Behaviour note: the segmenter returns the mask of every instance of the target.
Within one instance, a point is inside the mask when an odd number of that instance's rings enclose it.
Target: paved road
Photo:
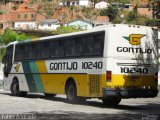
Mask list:
[[[17,97],[11,96],[10,92],[0,91],[0,115],[1,113],[0,119],[5,118],[6,118],[6,115],[11,114],[15,117],[16,113],[20,116],[24,115],[22,114],[27,114],[31,115],[38,120],[45,120],[43,119],[50,120],[82,120],[80,119],[87,120],[143,120],[156,120],[160,119],[160,97],[152,98],[148,98],[144,99],[140,98],[136,99],[126,99],[122,100],[120,104],[116,107],[105,107],[100,100],[94,99],[86,100],[88,101],[84,104],[68,104],[64,95],[58,95],[54,98],[52,99],[48,99],[42,94],[30,94],[26,96],[28,97]]]

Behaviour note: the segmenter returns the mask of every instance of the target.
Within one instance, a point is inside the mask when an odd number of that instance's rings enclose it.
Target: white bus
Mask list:
[[[158,84],[158,59],[157,36],[154,31],[149,27],[133,25],[123,25],[119,24],[115,25],[102,26],[104,27],[97,27],[91,30],[54,36],[43,37],[36,40],[30,40],[22,42],[14,42],[9,44],[6,49],[6,54],[3,59],[4,67],[4,89],[11,91],[12,94],[16,96],[22,96],[27,94],[27,92],[38,92],[43,93],[47,96],[54,96],[57,94],[66,94],[68,102],[75,103],[88,98],[97,98],[101,99],[105,105],[118,105],[122,98],[138,98],[140,97],[145,98],[156,97],[158,92],[157,86]]]

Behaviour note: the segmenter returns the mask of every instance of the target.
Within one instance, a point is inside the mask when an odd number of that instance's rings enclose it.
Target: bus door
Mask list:
[[[6,48],[6,55],[4,56],[2,61],[4,65],[4,76],[7,77],[8,77],[8,75],[10,72],[12,67],[12,63],[13,51],[13,45],[9,46]]]

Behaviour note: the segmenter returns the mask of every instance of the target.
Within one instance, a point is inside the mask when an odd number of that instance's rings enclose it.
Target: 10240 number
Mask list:
[[[148,68],[134,68],[124,67],[120,67],[121,73],[135,73],[144,74],[148,74]]]

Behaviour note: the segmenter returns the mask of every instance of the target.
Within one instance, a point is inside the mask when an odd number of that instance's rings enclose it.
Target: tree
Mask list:
[[[4,11],[2,10],[0,10],[0,15],[4,14]]]
[[[145,25],[150,26],[156,26],[160,27],[160,20],[156,19],[150,19],[145,21]]]
[[[136,9],[133,9],[133,10],[129,12],[126,20],[128,21],[126,22],[136,21],[137,17],[138,17],[138,13]]]
[[[153,10],[152,15],[152,16],[155,20],[155,18],[160,19],[160,0],[150,0],[148,1],[149,7]]]
[[[38,12],[42,12],[46,13],[47,16],[50,17],[54,14],[56,8],[58,3],[57,4],[57,0],[41,0],[43,1],[39,3],[40,5],[40,7],[41,5],[43,9],[41,9],[43,10]]]
[[[100,15],[103,16],[108,16],[111,22],[112,21],[116,18],[116,17],[118,13],[118,9],[116,8],[114,8],[110,6],[106,9],[102,9],[100,12]]]
[[[29,38],[30,37],[25,34],[19,34],[10,29],[6,29],[2,35],[0,37],[0,43],[3,44],[7,44],[14,41],[18,40],[19,41],[24,40]]]
[[[81,31],[81,28],[79,26],[78,28],[75,26],[62,26],[56,29],[58,30],[54,32],[56,33],[54,34],[63,34],[68,33]]]

